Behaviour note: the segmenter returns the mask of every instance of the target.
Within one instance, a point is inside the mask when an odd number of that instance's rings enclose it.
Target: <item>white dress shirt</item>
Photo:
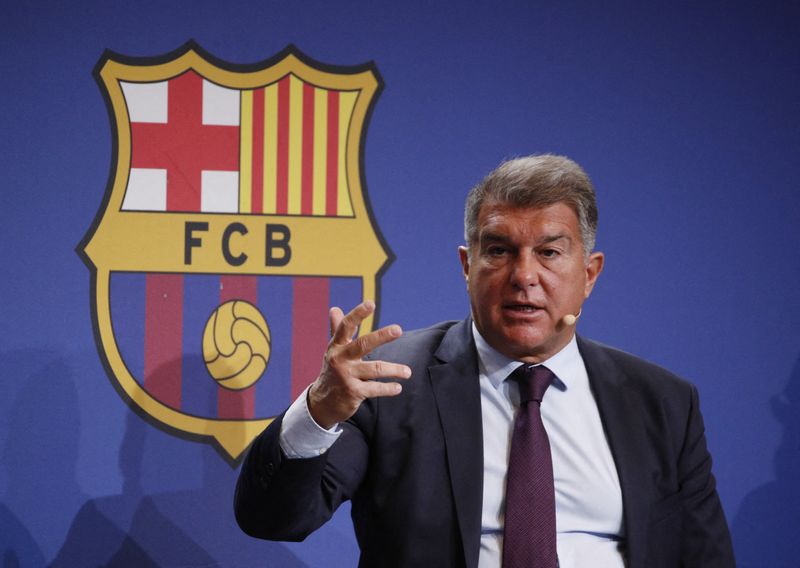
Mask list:
[[[541,407],[542,418],[550,441],[554,473],[557,525],[557,546],[560,568],[624,568],[620,545],[624,538],[622,498],[616,469],[589,384],[587,373],[574,336],[572,341],[557,354],[543,363],[557,376],[546,392]],[[517,384],[506,379],[521,362],[509,359],[488,345],[472,324],[478,354],[483,430],[484,475],[479,568],[500,568],[502,547],[506,475],[514,417],[520,403]],[[319,426],[308,413],[305,390],[284,415],[280,437],[281,449],[290,458],[307,458],[323,454],[342,433],[338,427],[326,430]]]
[[[557,377],[545,393],[541,406],[541,415],[550,442],[555,486],[557,545],[560,568],[620,568],[625,565],[619,546],[624,536],[622,496],[616,469],[589,384],[587,372],[574,337],[569,344],[544,363]],[[515,414],[519,407],[519,393],[517,384],[507,378],[521,363],[503,356],[487,344],[473,325],[473,332],[478,353],[483,427],[484,473],[481,544],[479,568],[499,568],[501,564],[506,476]]]

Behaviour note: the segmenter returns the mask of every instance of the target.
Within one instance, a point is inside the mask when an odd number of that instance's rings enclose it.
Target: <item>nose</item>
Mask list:
[[[536,286],[539,282],[539,271],[541,266],[534,254],[530,253],[520,253],[515,260],[511,268],[510,280],[512,285],[521,289],[524,289],[531,286]]]

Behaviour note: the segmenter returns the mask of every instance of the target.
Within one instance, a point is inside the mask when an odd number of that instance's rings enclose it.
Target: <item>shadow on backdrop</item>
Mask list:
[[[144,472],[155,469],[171,478],[197,479],[197,472],[192,470],[196,461],[175,455],[172,436],[161,431],[131,410],[127,416],[125,434],[120,448],[119,465],[123,479],[122,494],[88,500],[81,507],[52,566],[56,568],[82,566],[135,567],[140,568],[178,566],[184,567],[237,566],[255,566],[289,568],[305,568],[306,564],[280,543],[260,541],[247,537],[236,526],[233,514],[233,492],[237,473],[210,445],[189,441],[180,441],[199,454],[202,471],[200,488],[148,493]],[[160,464],[146,463],[156,458]],[[193,361],[191,367],[195,367],[200,361]]]
[[[64,356],[58,352],[38,349],[26,349],[2,354],[1,358],[4,375],[2,412],[6,435],[3,445],[2,459],[5,489],[0,510],[0,545],[4,566],[43,566],[46,559],[54,554],[74,512],[86,498],[75,479],[80,429],[78,398],[71,367]]]
[[[776,479],[755,489],[746,496],[733,524],[733,537],[736,548],[738,566],[742,568],[797,568],[800,557],[800,538],[782,538],[775,535],[786,535],[787,527],[794,527],[795,532],[800,525],[800,435],[800,357],[798,357],[787,385],[783,392],[771,398],[771,407],[782,428],[780,444],[774,458]]]
[[[28,530],[5,504],[0,503],[0,553],[2,553],[2,567],[7,568],[44,566],[44,557],[35,540]]]

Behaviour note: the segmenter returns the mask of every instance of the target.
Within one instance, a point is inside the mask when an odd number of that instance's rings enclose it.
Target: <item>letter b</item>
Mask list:
[[[289,262],[291,258],[291,250],[289,243],[291,236],[290,230],[288,226],[281,224],[266,224],[265,266],[286,266]]]

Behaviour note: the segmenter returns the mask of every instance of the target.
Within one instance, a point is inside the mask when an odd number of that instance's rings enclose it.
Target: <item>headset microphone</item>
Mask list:
[[[570,326],[574,325],[579,317],[581,316],[582,310],[583,309],[579,309],[579,313],[576,315],[571,314],[567,314],[563,316],[562,320],[565,325]]]

